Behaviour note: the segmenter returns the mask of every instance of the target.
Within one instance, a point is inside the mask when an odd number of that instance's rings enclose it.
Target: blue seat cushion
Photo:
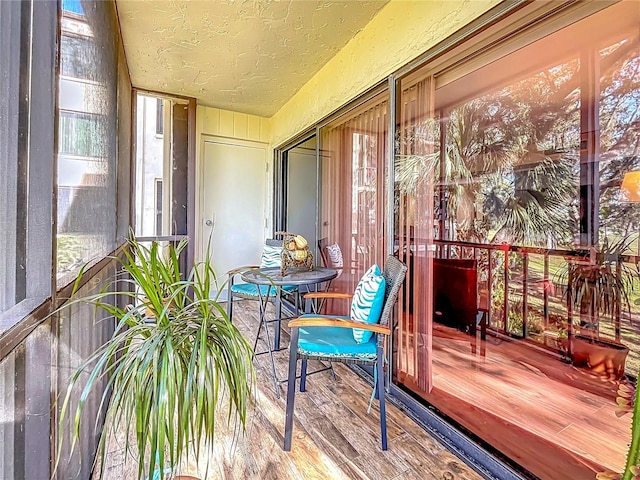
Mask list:
[[[246,283],[240,283],[232,285],[231,290],[232,294],[237,294],[242,296],[259,298],[259,295],[266,296],[268,292],[271,297],[276,294],[277,287],[266,285],[258,285]],[[289,293],[295,291],[297,287],[295,286],[286,285],[281,287],[286,293]],[[261,290],[259,294],[258,288]]]
[[[377,349],[376,336],[372,336],[369,341],[361,343],[357,343],[353,335],[353,329],[349,328],[316,326],[308,326],[303,327],[299,327],[299,337],[298,352],[303,355],[314,356],[327,356],[358,360],[375,360],[377,356]],[[347,320],[350,317],[332,316],[322,316],[326,318],[335,318]],[[319,316],[312,314],[306,314],[299,318],[316,318]]]

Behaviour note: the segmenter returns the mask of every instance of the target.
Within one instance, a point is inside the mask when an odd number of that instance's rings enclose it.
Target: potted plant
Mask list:
[[[624,374],[624,365],[629,349],[620,342],[620,319],[623,306],[630,311],[629,294],[633,288],[633,284],[637,271],[623,261],[623,255],[633,240],[628,236],[610,243],[606,237],[599,251],[593,251],[588,260],[568,261],[567,272],[567,292],[569,303],[574,309],[573,319],[569,318],[562,347],[569,355],[575,366],[587,366],[597,373],[604,373],[615,379],[621,378]],[[616,341],[611,341],[600,338],[600,321],[603,317],[613,321],[616,334]]]
[[[182,456],[193,454],[197,462],[201,440],[209,447],[214,439],[217,408],[225,395],[229,405],[229,419],[236,417],[244,429],[249,405],[252,400],[255,377],[252,360],[253,349],[232,323],[216,299],[209,298],[209,291],[216,282],[209,255],[187,273],[180,272],[179,257],[187,242],[162,246],[154,241],[146,247],[131,236],[121,258],[115,257],[123,275],[94,295],[72,300],[67,303],[87,302],[109,313],[118,323],[111,339],[86,360],[72,376],[61,409],[60,424],[69,413],[75,413],[72,449],[80,433],[79,420],[88,394],[105,377],[108,385],[100,399],[107,407],[96,459],[103,473],[107,436],[123,425],[135,427],[138,463],[138,478],[153,478],[157,471],[174,472]],[[76,412],[69,412],[70,400],[79,387],[81,391]],[[77,287],[83,275],[81,271],[76,282]]]

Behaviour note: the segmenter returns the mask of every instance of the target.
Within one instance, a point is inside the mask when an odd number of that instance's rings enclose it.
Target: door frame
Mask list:
[[[316,154],[317,170],[316,174],[317,178],[316,211],[316,237],[319,237],[318,212],[318,203],[320,199],[320,179],[321,165],[319,159],[319,142],[318,129],[315,128],[307,130],[290,141],[273,150],[274,171],[272,177],[272,198],[271,213],[275,230],[284,230],[286,224],[284,217],[287,207],[286,196],[287,184],[288,180],[286,177],[287,172],[284,165],[285,159],[289,151],[305,143],[314,138],[316,139]],[[314,244],[314,249],[318,246]]]
[[[275,231],[282,231],[287,229],[285,216],[288,208],[288,200],[287,196],[288,188],[288,166],[284,163],[288,161],[288,155],[290,151],[298,147],[315,138],[316,176],[315,215],[314,221],[315,225],[315,236],[318,241],[320,237],[319,213],[320,191],[320,183],[321,165],[319,153],[319,137],[316,128],[296,138],[295,141],[290,142],[279,148],[275,149],[273,153],[274,161],[274,165],[272,179],[273,184],[272,197],[273,202],[271,209],[274,227]],[[317,263],[319,266],[318,246],[316,241],[312,246],[312,250]]]

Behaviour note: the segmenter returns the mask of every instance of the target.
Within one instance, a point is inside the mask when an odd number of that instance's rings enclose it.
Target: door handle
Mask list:
[[[209,220],[206,220],[205,225],[208,226],[213,226],[213,221],[211,219],[207,219]]]

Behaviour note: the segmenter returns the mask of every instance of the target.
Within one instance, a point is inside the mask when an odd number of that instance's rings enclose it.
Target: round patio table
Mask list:
[[[332,280],[337,277],[338,272],[334,269],[322,267],[316,267],[312,270],[298,267],[294,268],[288,268],[282,277],[280,267],[267,267],[269,268],[250,269],[241,274],[241,278],[246,282],[261,285],[283,286],[290,285],[300,286],[315,285]]]
[[[245,282],[261,286],[270,286],[274,288],[258,289],[260,304],[260,322],[254,343],[254,355],[269,353],[276,394],[280,397],[279,386],[282,382],[278,380],[275,367],[273,352],[280,350],[280,329],[282,317],[281,312],[281,304],[282,286],[289,286],[306,287],[308,291],[317,291],[320,284],[325,284],[325,288],[328,289],[332,280],[338,276],[338,270],[322,267],[315,267],[313,271],[305,268],[288,268],[283,277],[280,267],[249,269],[240,275]],[[274,319],[268,320],[265,315],[267,304],[272,296],[276,296],[276,315]],[[267,352],[255,352],[262,327],[266,336]],[[275,323],[274,340],[273,349],[271,345],[268,323]],[[296,310],[298,308],[296,301]]]

